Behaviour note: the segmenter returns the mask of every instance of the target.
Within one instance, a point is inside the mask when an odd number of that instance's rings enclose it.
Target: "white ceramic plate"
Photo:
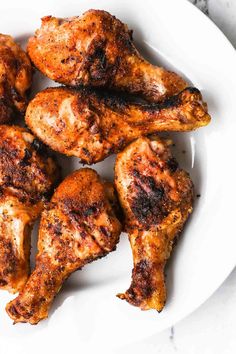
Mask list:
[[[93,263],[71,276],[56,299],[48,320],[42,322],[36,326],[24,324],[12,325],[4,310],[5,304],[13,297],[5,292],[1,292],[0,301],[0,353],[41,353],[44,348],[48,352],[74,352],[89,353],[95,350],[99,353],[120,352],[119,348],[127,343],[155,333],[175,323],[194,310],[214,292],[228,275],[236,263],[235,250],[236,245],[235,230],[235,153],[236,110],[235,105],[236,83],[236,57],[234,49],[212,22],[185,0],[147,0],[143,1],[131,0],[89,0],[31,1],[21,0],[1,3],[0,22],[0,32],[12,35],[23,44],[40,24],[40,17],[50,14],[63,17],[78,15],[90,8],[107,9],[134,29],[134,39],[147,58],[157,64],[160,63],[185,75],[189,81],[202,90],[212,116],[212,123],[207,127],[192,133],[171,134],[177,146],[175,153],[182,166],[189,171],[195,184],[196,190],[202,196],[195,202],[195,210],[175,251],[167,270],[168,301],[164,311],[159,314],[154,311],[143,312],[114,297],[116,293],[125,290],[129,287],[132,265],[131,253],[126,235],[122,235],[117,251],[103,259]],[[94,166],[102,176],[111,178],[114,158],[110,157],[103,162]],[[65,175],[79,166],[78,160],[61,157],[60,161]],[[35,85],[35,91],[52,84],[37,73],[34,81],[43,80]]]

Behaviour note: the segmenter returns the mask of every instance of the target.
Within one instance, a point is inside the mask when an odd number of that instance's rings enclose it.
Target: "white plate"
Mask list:
[[[236,110],[235,105],[236,83],[236,57],[234,49],[212,22],[185,0],[148,0],[142,1],[132,0],[89,0],[31,1],[21,0],[1,3],[0,24],[0,31],[14,36],[23,43],[27,38],[40,24],[40,17],[50,14],[63,17],[80,14],[87,9],[96,8],[108,10],[133,28],[135,41],[147,57],[155,63],[161,63],[184,74],[193,84],[202,90],[212,116],[212,124],[193,133],[172,135],[176,143],[176,154],[182,166],[189,170],[196,187],[196,192],[202,195],[195,203],[195,210],[175,251],[167,271],[168,301],[164,311],[159,314],[154,311],[143,312],[114,297],[116,293],[124,290],[129,286],[132,266],[131,254],[126,235],[122,235],[117,251],[105,258],[89,265],[72,276],[56,299],[48,320],[42,322],[35,327],[26,324],[12,325],[4,310],[5,304],[13,297],[5,292],[1,292],[0,305],[1,312],[0,329],[0,353],[42,353],[43,349],[59,353],[73,351],[84,353],[89,353],[93,351],[105,353],[119,352],[119,348],[127,343],[155,333],[175,323],[194,310],[214,292],[228,275],[236,263],[235,250],[236,245],[235,230],[235,152]],[[94,167],[106,178],[112,175],[114,157],[112,157]],[[76,159],[61,158],[65,174],[79,165]],[[43,80],[39,88],[52,84]]]

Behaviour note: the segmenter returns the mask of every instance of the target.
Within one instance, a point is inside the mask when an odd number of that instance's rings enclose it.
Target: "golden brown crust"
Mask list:
[[[121,226],[107,197],[106,186],[100,179],[97,173],[91,169],[83,169],[74,172],[63,181],[56,190],[53,196],[49,208],[43,212],[40,224],[38,247],[38,253],[36,261],[36,267],[23,290],[17,298],[9,303],[6,308],[9,315],[15,322],[27,322],[34,324],[47,317],[53,300],[65,280],[71,273],[92,261],[104,256],[109,252],[114,250],[119,239],[119,235],[121,231]],[[110,196],[114,193],[109,192]]]
[[[59,176],[58,168],[53,159],[49,157],[45,149],[43,150],[42,144],[27,129],[16,126],[12,126],[0,125],[0,189],[4,189],[8,187],[13,188],[18,191],[19,195],[25,195],[25,198],[34,201],[40,200],[44,197],[47,197]]]
[[[15,292],[21,290],[25,283],[29,275],[30,237],[31,230],[34,222],[41,212],[48,197],[52,191],[55,183],[58,177],[58,170],[53,160],[45,155],[43,156],[38,150],[38,146],[34,137],[28,130],[18,127],[1,125],[0,128],[0,288]]]
[[[27,99],[26,95],[31,85],[32,79],[32,69],[30,61],[26,53],[22,50],[18,44],[16,44],[11,36],[0,34],[0,124],[11,121],[16,116],[25,112],[27,103]]]
[[[64,84],[74,86],[83,85],[100,87],[105,86],[117,90],[122,90],[134,94],[141,94],[147,99],[156,102],[181,91],[187,86],[186,82],[176,74],[159,67],[154,66],[143,59],[137,51],[132,40],[131,31],[120,21],[106,11],[96,10],[89,10],[79,17],[74,17],[65,19],[61,19],[49,16],[43,17],[41,28],[36,31],[34,37],[30,38],[28,45],[28,52],[31,59],[37,68],[50,78]]]
[[[130,303],[144,310],[152,308],[161,311],[165,305],[166,295],[164,272],[164,267],[170,255],[175,239],[180,233],[189,215],[192,211],[193,197],[193,185],[188,174],[179,168],[177,162],[172,156],[166,143],[159,139],[151,140],[147,138],[141,138],[130,144],[123,152],[118,154],[115,166],[115,184],[125,216],[125,228],[128,233],[133,254],[134,268],[132,274],[132,282],[130,288],[123,294],[118,295],[121,299],[125,299]]]
[[[125,100],[122,96],[112,94],[104,91],[78,90],[61,87],[47,89],[37,94],[28,106],[26,114],[26,123],[38,138],[53,149],[66,155],[79,157],[81,161],[90,164],[100,161],[112,153],[118,152],[133,140],[141,136],[162,131],[186,131],[196,129],[209,123],[210,119],[206,105],[202,100],[201,94],[196,88],[189,88],[159,104],[144,104]]]

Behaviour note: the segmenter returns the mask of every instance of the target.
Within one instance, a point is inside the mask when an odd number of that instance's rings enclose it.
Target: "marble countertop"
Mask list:
[[[202,10],[205,14],[209,16],[212,21],[218,26],[236,48],[236,0],[188,0]]]
[[[184,354],[232,354],[236,353],[236,336],[235,332],[236,324],[236,267],[229,277],[208,301],[192,314],[169,329],[138,342],[133,343],[129,346],[122,349],[122,354],[127,354],[134,353],[139,354],[143,353],[152,354],[171,354],[175,353]],[[223,32],[236,48],[236,0],[188,0],[202,10]]]

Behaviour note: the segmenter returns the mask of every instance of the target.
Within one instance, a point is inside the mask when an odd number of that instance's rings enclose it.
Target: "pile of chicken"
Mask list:
[[[148,63],[138,52],[134,45],[131,32],[126,25],[105,11],[89,10],[81,16],[63,19],[47,16],[42,19],[42,25],[29,40],[27,49],[28,55],[16,44],[10,36],[0,35],[0,122],[9,122],[25,113],[25,121],[29,129],[4,125],[0,126],[0,287],[20,294],[6,306],[7,314],[16,322],[27,322],[34,324],[47,317],[54,298],[69,275],[86,264],[104,256],[115,249],[122,229],[128,233],[134,261],[131,284],[126,292],[117,296],[144,310],[153,309],[161,312],[166,301],[164,268],[177,238],[192,211],[194,198],[193,185],[188,173],[181,169],[170,151],[170,142],[157,136],[158,131],[190,131],[206,125],[210,122],[207,106],[197,88],[190,87],[179,75]],[[113,153],[118,153],[115,164],[115,184],[104,181],[92,168],[82,168],[68,176],[58,185],[60,172],[55,159],[49,155],[46,145],[55,151],[80,158],[81,163],[91,164],[102,160]],[[65,85],[44,90],[36,95],[27,106],[27,93],[30,87],[32,70],[30,60],[34,66],[49,78]],[[30,275],[30,236],[33,223],[41,215],[35,268]]]

